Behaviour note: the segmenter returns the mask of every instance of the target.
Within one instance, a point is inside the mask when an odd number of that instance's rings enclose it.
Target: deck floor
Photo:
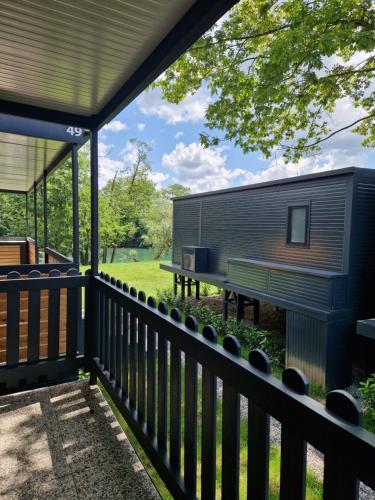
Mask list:
[[[96,386],[90,386],[86,380],[0,397],[0,498],[13,499],[101,499],[132,499],[143,500],[160,498],[150,479],[100,391]]]

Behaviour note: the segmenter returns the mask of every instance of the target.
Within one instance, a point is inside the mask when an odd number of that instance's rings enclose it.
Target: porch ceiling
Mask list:
[[[22,0],[15,2],[11,0],[1,0],[0,5],[0,109],[2,113],[88,129],[100,128],[121,110],[143,90],[222,15],[234,4],[236,0],[143,0],[79,0]],[[68,144],[24,138],[8,138],[0,135],[0,189],[30,190],[33,181],[39,179],[41,167],[50,169],[70,151]],[[31,158],[26,171],[21,160]]]
[[[25,192],[29,190],[35,181],[43,175],[43,170],[52,164],[53,160],[63,153],[66,144],[60,141],[36,138],[0,132],[0,182],[1,190]]]

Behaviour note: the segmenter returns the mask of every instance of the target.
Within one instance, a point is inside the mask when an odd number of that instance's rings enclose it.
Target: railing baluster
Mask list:
[[[122,321],[123,319],[122,338],[122,374],[121,379],[122,395],[123,399],[127,399],[129,396],[129,340],[129,314],[125,306],[123,309]],[[122,287],[123,291],[127,294],[129,289],[127,284],[125,282]]]
[[[269,451],[270,429],[270,418],[264,410],[249,400],[248,403],[248,468],[247,497],[249,500],[256,499],[263,500],[268,499],[269,481]],[[249,357],[249,362],[252,367],[256,368],[265,374],[271,374],[271,363],[267,356],[263,351],[257,349],[250,352]]]
[[[304,500],[306,492],[306,443],[301,435],[295,432],[294,426],[283,423],[281,430],[281,457],[280,480],[280,500]],[[290,389],[299,394],[304,395],[308,395],[308,381],[304,374],[299,370],[295,368],[288,368],[283,371],[282,380],[285,385]]]
[[[50,289],[48,293],[48,359],[51,360],[57,359],[59,356],[60,325],[60,288]],[[49,273],[49,277],[60,277],[60,271],[56,270],[51,270]]]
[[[167,383],[168,371],[167,348],[167,342],[162,332],[158,332],[158,410],[157,433],[157,440],[159,449],[163,452],[166,452],[167,438],[167,389],[168,391]],[[158,306],[158,311],[165,315],[169,312],[166,303],[160,302]]]
[[[354,473],[353,463],[358,457],[353,457],[348,447],[341,441],[336,442],[330,441],[330,451],[325,453],[324,466],[324,477],[323,496],[324,500],[356,500],[358,497],[359,483]],[[354,426],[361,426],[361,410],[358,402],[349,394],[341,390],[336,390],[329,393],[326,398],[326,407],[328,411],[337,417]],[[328,435],[326,439],[331,439]]]
[[[104,294],[101,290],[99,293],[99,358],[102,365],[104,366],[105,360],[104,362],[105,356],[105,301]],[[100,272],[100,277],[104,280],[104,274]]]
[[[237,390],[225,381],[223,381],[222,414],[222,497],[224,499],[238,500],[239,496],[239,465],[240,443],[240,396]],[[231,335],[224,338],[223,347],[231,354],[238,357],[241,355],[240,345],[237,339]]]
[[[184,426],[184,477],[186,486],[189,492],[192,496],[196,496],[197,466],[197,363],[194,358],[189,355],[185,354],[185,403]],[[185,323],[186,327],[196,332],[198,327],[197,320],[191,316],[187,316]]]
[[[28,341],[27,356],[28,362],[35,362],[39,360],[40,342],[40,290],[30,290],[28,293]],[[32,279],[41,277],[41,272],[34,270],[29,273],[28,278]]]
[[[129,366],[129,398],[131,406],[135,408],[136,407],[137,387],[137,326],[137,320],[136,316],[132,313],[130,313],[129,324],[130,333]],[[137,292],[135,288],[131,286],[130,293],[132,297],[137,297]]]
[[[207,499],[215,499],[216,481],[216,433],[217,393],[217,378],[207,367],[203,366],[202,369],[202,477],[201,482],[202,494],[202,498]],[[210,326],[205,326],[202,333],[204,337],[214,343],[217,343],[217,335],[215,329]]]
[[[151,325],[147,325],[147,430],[151,436],[155,436],[155,424],[156,408],[155,404],[156,398],[156,338],[155,333]],[[151,308],[156,308],[156,300],[152,297],[148,297],[147,303]]]
[[[110,348],[110,352],[109,361],[110,359],[109,370],[110,378],[115,380],[115,374],[116,370],[115,363],[115,353],[116,331],[116,303],[112,298],[110,301],[110,342],[109,346]],[[115,286],[116,282],[112,276],[110,282],[112,286]]]
[[[81,288],[68,288],[67,291],[67,344],[66,351],[67,357],[74,357],[77,355],[78,345],[78,329],[80,310],[80,298]],[[67,272],[67,276],[78,276],[79,272],[75,269],[71,269]]]
[[[172,344],[171,343],[170,364],[170,461],[171,465],[180,473],[181,461],[181,351]],[[171,314],[171,318],[175,321],[179,323],[181,322],[181,312],[177,309],[172,309]]]
[[[103,321],[104,321],[103,327],[104,327],[103,331],[104,349],[104,370],[109,371],[110,358],[109,347],[109,340],[110,330],[109,332],[110,326],[109,324],[110,320],[110,314],[109,310],[110,306],[110,301],[109,297],[105,293],[104,298],[104,317]],[[110,278],[107,273],[105,276],[105,280],[108,284],[110,282]]]
[[[145,392],[145,385],[146,381],[145,372],[146,363],[145,340],[145,325],[141,318],[138,318],[138,407],[137,405],[138,413],[138,418],[144,421],[146,413]],[[138,294],[138,299],[142,302],[146,302],[146,294],[141,290]]]
[[[122,329],[123,325],[122,320],[123,309],[118,302],[116,305],[116,370],[115,374],[116,386],[117,388],[121,388],[122,363],[122,340],[123,334]],[[121,291],[122,285],[120,280],[116,280],[116,287]]]
[[[7,292],[7,346],[6,359],[7,367],[13,367],[18,365],[19,361],[19,335],[20,313],[20,291],[18,290]],[[20,273],[13,271],[7,275],[7,279],[17,280],[20,279]]]

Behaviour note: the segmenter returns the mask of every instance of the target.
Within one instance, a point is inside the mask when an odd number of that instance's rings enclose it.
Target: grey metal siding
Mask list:
[[[324,387],[326,382],[325,368],[326,362],[326,322],[302,313],[288,310],[286,316],[286,366],[292,366],[297,367],[303,371],[308,377],[310,381],[315,383]]]
[[[307,273],[274,269],[260,265],[238,261],[229,259],[227,281],[230,283],[245,287],[250,289],[267,293],[275,297],[279,297],[292,300],[301,304],[320,307],[326,309],[340,308],[346,306],[347,281],[346,277],[334,276],[335,277],[318,276]]]
[[[272,186],[235,192],[220,193],[213,196],[203,196],[189,201],[202,202],[201,225],[201,238],[200,245],[210,247],[209,263],[209,272],[227,274],[227,259],[231,257],[251,258],[332,270],[342,271],[344,266],[344,235],[346,208],[346,195],[350,176],[343,176],[339,178],[329,178],[313,179],[292,185]],[[310,248],[303,248],[286,244],[287,220],[288,204],[311,203]],[[186,212],[186,200],[175,200],[175,217],[182,218],[174,222],[180,228],[174,240],[174,262],[179,263],[178,256],[183,240],[185,245],[196,244],[188,235],[192,232]],[[193,230],[195,241],[197,231]]]
[[[375,233],[374,229],[375,215],[375,178],[360,178],[355,184],[355,193],[353,211],[352,232],[350,258],[350,300],[359,306],[359,318],[364,318],[369,317],[375,313],[375,301],[373,297],[373,287],[375,279]]]
[[[173,204],[173,238],[172,261],[177,264],[181,264],[182,247],[191,245],[195,246],[199,245],[200,231],[200,201],[196,200],[186,200]]]

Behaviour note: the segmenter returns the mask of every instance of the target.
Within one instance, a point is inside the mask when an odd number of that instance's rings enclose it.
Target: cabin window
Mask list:
[[[288,211],[288,223],[287,244],[293,244],[305,246],[309,245],[308,244],[309,228],[309,205],[301,205],[297,206],[289,206]]]

